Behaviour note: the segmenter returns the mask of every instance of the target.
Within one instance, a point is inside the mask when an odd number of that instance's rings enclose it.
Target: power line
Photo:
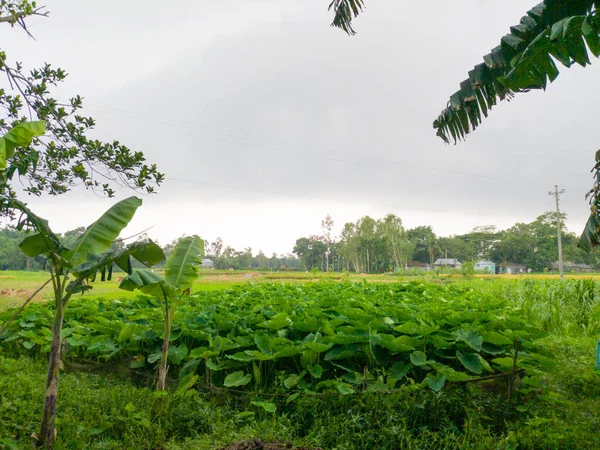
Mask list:
[[[233,143],[263,149],[255,144],[268,144],[301,149],[325,158],[340,162],[355,164],[362,166],[367,165],[387,168],[389,164],[404,166],[408,165],[419,166],[416,162],[405,160],[397,160],[347,153],[312,145],[301,144],[252,134],[238,131],[226,130],[211,126],[201,124],[185,122],[152,115],[140,115],[129,111],[92,104],[92,108],[103,110],[104,113],[118,115],[110,111],[114,111],[131,119],[160,124],[173,127],[194,129],[218,135],[222,137],[241,140],[241,142],[222,140],[222,142]],[[431,170],[458,175],[508,183],[536,191],[542,186],[534,183],[526,183],[505,178],[463,171],[453,170],[428,165],[426,170]],[[340,159],[327,156],[323,153],[330,155],[340,155],[345,158]],[[270,150],[289,153],[279,148],[270,148]],[[359,160],[359,161],[348,159],[347,155]],[[194,136],[198,135],[191,133],[182,133]]]
[[[166,180],[195,184],[233,189],[238,190],[271,194],[276,195],[289,196],[301,198],[305,198],[315,200],[321,200],[358,205],[362,203],[354,201],[342,200],[330,197],[317,196],[286,192],[282,192],[263,189],[251,188],[225,184],[199,181],[179,178],[167,177]],[[440,213],[443,214],[451,214],[451,211],[447,211],[432,209],[422,208],[406,207],[397,205],[381,203],[374,203],[370,201],[368,203],[372,205],[381,206],[398,210],[420,211]],[[483,214],[465,213],[461,212],[460,215],[468,215],[491,218],[492,216]]]

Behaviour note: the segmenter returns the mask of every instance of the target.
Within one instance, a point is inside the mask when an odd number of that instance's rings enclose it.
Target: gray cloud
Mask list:
[[[303,217],[291,217],[273,239],[284,249],[290,248],[298,228],[284,226],[292,221],[319,224],[323,206],[343,217],[360,204],[430,221],[441,233],[455,231],[472,217],[471,226],[492,222],[508,224],[517,220],[530,220],[554,205],[547,192],[556,182],[568,190],[563,202],[573,229],[581,228],[588,212],[583,196],[591,182],[589,173],[598,144],[593,105],[598,104],[598,91],[592,89],[596,68],[565,70],[547,92],[520,95],[510,104],[500,104],[466,143],[448,147],[435,137],[431,124],[465,75],[531,5],[514,0],[498,3],[469,1],[433,2],[413,9],[400,2],[371,2],[366,14],[357,21],[358,35],[352,38],[328,27],[329,15],[324,13],[326,1],[319,5],[265,1],[257,3],[254,10],[245,2],[231,0],[224,2],[182,2],[177,20],[147,2],[141,16],[138,8],[127,6],[106,31],[101,27],[111,20],[94,14],[92,6],[82,1],[68,15],[71,25],[58,19],[62,27],[58,32],[63,45],[61,64],[76,66],[74,76],[81,77],[90,112],[99,120],[98,135],[105,138],[117,137],[156,161],[169,178],[158,196],[149,200],[149,209],[160,215],[175,203],[193,208],[197,201],[211,206],[212,221],[219,223],[219,211],[256,204],[273,206],[259,208],[261,217],[250,217],[252,210],[244,210],[252,229],[231,231],[231,238],[254,243],[257,229],[279,220],[280,205],[298,204]],[[100,56],[94,68],[88,55],[80,62],[75,55],[88,43]],[[320,204],[312,215],[305,203]],[[56,25],[54,16],[44,27]]]

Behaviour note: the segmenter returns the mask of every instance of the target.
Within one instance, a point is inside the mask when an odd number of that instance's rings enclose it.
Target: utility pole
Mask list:
[[[556,218],[557,228],[558,250],[558,261],[560,277],[560,281],[564,280],[564,270],[562,250],[561,228],[560,221],[559,196],[564,193],[565,193],[565,189],[558,190],[558,185],[555,185],[555,189],[554,192],[550,191],[547,194],[555,196],[556,208]]]

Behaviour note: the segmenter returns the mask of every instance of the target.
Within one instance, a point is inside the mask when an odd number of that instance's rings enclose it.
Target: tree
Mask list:
[[[151,295],[159,299],[162,308],[164,329],[157,383],[157,391],[165,390],[168,367],[169,344],[173,322],[176,310],[184,297],[190,295],[192,283],[198,278],[198,265],[202,262],[200,258],[204,255],[204,241],[197,236],[181,238],[167,260],[165,270],[165,278],[161,277],[148,270],[137,270],[121,281],[120,288],[131,291],[137,289],[146,294]]]
[[[326,271],[329,272],[329,261],[332,241],[331,236],[332,229],[334,225],[334,221],[328,213],[324,220],[322,220],[321,225],[323,229],[325,242],[327,244],[327,248],[325,256],[326,258]]]
[[[447,106],[433,124],[438,136],[446,142],[464,140],[469,132],[476,129],[498,100],[510,99],[517,93],[527,92],[533,89],[544,89],[559,76],[559,71],[555,61],[568,68],[576,64],[585,67],[590,64],[590,53],[596,57],[600,57],[600,17],[597,12],[598,1],[593,0],[545,0],[527,12],[518,25],[511,27],[509,33],[502,38],[500,44],[484,57],[484,61],[469,72],[469,78],[462,82],[458,91],[451,96]],[[588,251],[600,245],[600,151],[596,156],[594,184],[588,195],[591,205],[591,213],[579,243],[580,247]]]
[[[464,140],[467,134],[476,129],[499,100],[511,99],[515,94],[527,92],[533,89],[546,89],[548,82],[553,82],[560,73],[555,61],[568,68],[576,64],[585,67],[590,64],[590,53],[596,57],[600,57],[600,17],[597,12],[598,2],[594,0],[544,0],[526,13],[518,25],[511,27],[508,34],[501,38],[500,45],[483,57],[483,63],[478,64],[468,73],[469,77],[460,84],[460,89],[451,96],[446,107],[433,124],[438,136],[446,142]],[[589,252],[600,245],[600,150],[595,159],[593,187],[586,196],[590,202],[591,213],[577,246]],[[333,0],[328,7],[336,12],[332,25],[340,28],[350,35],[355,34],[351,23],[364,9],[364,0]]]
[[[407,237],[414,245],[413,259],[425,263],[429,262],[432,266],[435,260],[435,255],[437,247],[437,238],[431,226],[419,226],[407,231]]]
[[[323,269],[324,257],[328,247],[321,236],[311,236],[307,238],[304,237],[297,240],[293,250],[293,253],[301,260],[305,270],[310,270],[316,267]],[[273,255],[276,259],[276,254]]]
[[[36,233],[28,236],[19,245],[21,250],[29,257],[45,256],[53,289],[55,306],[44,403],[39,440],[41,446],[49,449],[53,448],[55,440],[54,426],[55,422],[61,351],[63,318],[72,295],[92,289],[87,280],[95,280],[97,272],[101,272],[102,281],[106,278],[110,279],[114,263],[131,274],[131,257],[148,266],[165,259],[162,250],[152,242],[136,242],[123,249],[109,250],[121,231],[126,227],[142,202],[139,198],[131,197],[117,203],[92,224],[71,244],[65,244],[49,227],[47,221],[36,215],[23,204],[14,199],[15,206],[25,214],[25,218],[18,225],[19,229],[27,227],[35,229]]]
[[[9,202],[15,195],[10,182],[17,173],[26,193],[38,196],[44,194],[57,195],[65,193],[74,186],[81,185],[110,197],[114,195],[116,186],[125,186],[150,192],[165,179],[154,164],[148,165],[142,152],[134,152],[118,141],[104,142],[87,137],[95,125],[95,119],[81,115],[83,105],[82,96],[75,95],[66,103],[61,103],[52,96],[51,89],[63,82],[68,76],[63,69],[46,64],[42,67],[28,70],[20,63],[9,63],[8,55],[0,49],[0,70],[5,76],[6,84],[0,88],[0,106],[6,112],[0,120],[0,132],[6,132],[16,126],[26,123],[27,118],[35,123],[45,123],[46,134],[36,133],[30,144],[21,147],[20,151],[8,156],[7,166],[0,183],[0,210],[5,214],[11,210]],[[25,19],[32,16],[48,16],[46,8],[28,0],[0,1],[0,22],[20,27],[29,35]]]

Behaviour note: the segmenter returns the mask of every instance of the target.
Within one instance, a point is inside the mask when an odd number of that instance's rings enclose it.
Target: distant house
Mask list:
[[[419,270],[428,272],[431,270],[431,266],[429,263],[425,263],[420,261],[411,260],[413,261],[408,261],[407,266],[408,270]]]
[[[574,264],[573,267],[573,271],[576,272],[584,272],[586,273],[593,272],[593,267],[589,265],[585,264]]]
[[[202,264],[199,266],[202,268],[212,268],[214,267],[214,263],[211,259],[207,258],[202,258]]]
[[[487,260],[481,260],[474,264],[474,270],[477,272],[495,274],[496,272],[496,265],[494,262]]]
[[[586,273],[593,272],[593,267],[586,264],[577,264],[569,261],[563,262],[563,267],[565,272]],[[557,260],[550,266],[550,270],[554,272],[559,272],[559,265]]]
[[[527,269],[526,266],[520,264],[514,263],[504,263],[499,266],[499,268],[498,273],[503,274],[522,274],[527,273]]]
[[[461,268],[462,264],[458,259],[446,258],[441,258],[436,260],[434,264],[434,268]]]

